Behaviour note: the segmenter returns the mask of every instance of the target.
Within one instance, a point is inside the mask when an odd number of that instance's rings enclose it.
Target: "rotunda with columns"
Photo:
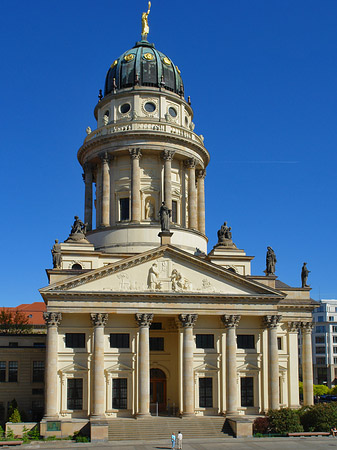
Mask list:
[[[204,183],[209,156],[202,138],[194,132],[193,113],[189,99],[185,101],[183,84],[180,71],[169,58],[148,41],[145,31],[141,40],[112,63],[106,75],[104,94],[100,93],[94,112],[97,123],[97,130],[87,129],[87,135],[78,152],[78,159],[84,171],[85,193],[84,223],[76,216],[70,237],[53,247],[54,267],[47,270],[50,285],[40,290],[46,305],[47,345],[45,418],[41,424],[42,435],[55,434],[49,423],[60,422],[60,435],[71,426],[73,431],[88,421],[103,433],[104,425],[125,417],[144,418],[156,414],[185,417],[256,415],[281,406],[296,408],[300,404],[298,382],[300,373],[303,380],[304,404],[313,404],[311,345],[312,311],[317,303],[310,298],[310,288],[292,287],[278,280],[276,275],[266,270],[265,275],[252,275],[251,270],[252,257],[236,246],[226,221],[218,233],[219,243],[208,253],[205,229],[205,206]],[[158,218],[163,201],[170,212],[169,230],[164,230]],[[298,332],[303,334],[303,352],[299,368]]]

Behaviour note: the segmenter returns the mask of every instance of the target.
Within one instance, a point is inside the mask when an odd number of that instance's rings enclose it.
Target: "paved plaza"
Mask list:
[[[337,438],[329,437],[312,437],[308,438],[270,438],[214,439],[210,440],[196,439],[188,439],[183,442],[183,450],[218,450],[222,449],[241,450],[264,450],[268,449],[277,450],[312,450],[332,448],[337,448]],[[39,443],[23,445],[21,449],[44,449],[61,450],[72,449],[91,450],[95,448],[102,450],[114,449],[131,450],[171,450],[169,436],[167,440],[153,441],[115,441],[104,444],[73,443],[65,442],[55,442]]]

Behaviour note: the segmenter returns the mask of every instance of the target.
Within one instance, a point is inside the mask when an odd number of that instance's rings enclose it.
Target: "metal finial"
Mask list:
[[[100,90],[99,88],[99,94],[98,95],[99,101],[101,101],[103,97],[102,92],[101,88]]]

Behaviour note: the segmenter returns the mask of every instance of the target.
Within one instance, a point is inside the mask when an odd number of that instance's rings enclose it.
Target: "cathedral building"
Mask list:
[[[172,60],[148,41],[147,11],[143,17],[143,38],[112,62],[106,76],[104,89],[94,110],[97,129],[87,128],[87,135],[77,154],[79,163],[83,167],[85,190],[83,222],[76,216],[69,238],[53,247],[53,269],[47,270],[50,284],[40,291],[47,306],[45,317],[47,328],[45,423],[68,422],[79,420],[113,420],[118,417],[146,417],[154,413],[187,416],[232,416],[258,414],[280,406],[299,407],[298,373],[298,331],[303,335],[303,362],[304,404],[313,404],[311,340],[312,313],[316,303],[310,299],[310,288],[293,288],[277,280],[271,248],[265,276],[256,276],[251,273],[251,257],[234,244],[230,228],[224,222],[218,233],[218,244],[208,253],[205,226],[205,178],[210,156],[204,145],[204,137],[195,133],[194,118],[190,100],[185,98],[181,71]]]

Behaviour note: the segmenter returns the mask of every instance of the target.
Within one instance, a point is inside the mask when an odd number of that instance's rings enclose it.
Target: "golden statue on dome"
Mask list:
[[[151,3],[149,0],[148,5],[148,11],[142,13],[142,40],[147,40],[147,37],[149,33],[148,17],[150,13]]]

